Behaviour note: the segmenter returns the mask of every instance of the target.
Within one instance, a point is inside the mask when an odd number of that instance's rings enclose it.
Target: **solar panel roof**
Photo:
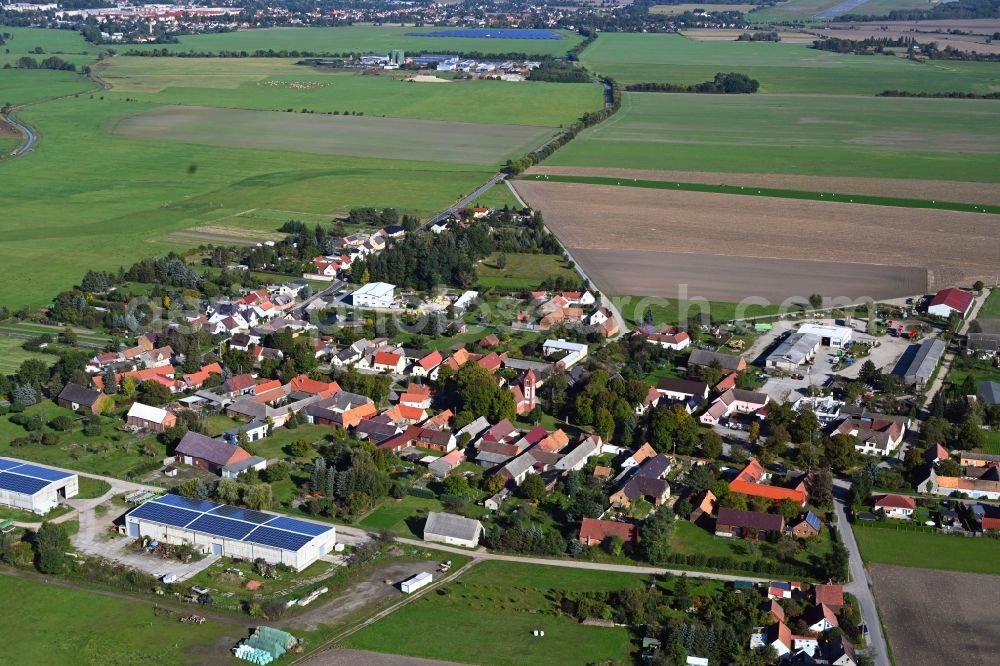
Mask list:
[[[74,473],[51,469],[15,460],[7,459],[0,459],[0,471],[8,471],[15,472],[24,476],[28,476],[49,481],[56,481],[71,477]]]
[[[35,494],[47,486],[49,482],[44,480],[20,475],[8,472],[4,472],[0,474],[0,489],[31,495]]]
[[[238,540],[242,539],[255,529],[256,525],[209,514],[204,514],[186,527],[190,529],[201,531],[210,534],[230,539]]]
[[[330,529],[330,526],[313,523],[282,516],[279,516],[267,523],[267,527],[277,528],[313,536],[317,536],[324,533]]]
[[[3,458],[0,458],[0,471],[21,465],[22,463],[18,461],[11,460]]]
[[[130,513],[129,515],[134,517],[141,518],[178,527],[184,527],[199,517],[200,513],[155,502],[147,502]]]
[[[298,534],[264,526],[257,528],[242,540],[246,541],[288,550],[297,550],[310,541],[312,537],[308,535]]]
[[[168,494],[145,503],[131,512],[130,516],[194,530],[217,537],[244,541],[287,550],[297,550],[314,538],[334,529],[333,527],[288,517],[221,504],[206,500],[190,499],[176,495]]]
[[[220,505],[211,511],[211,514],[257,524],[263,524],[274,519],[274,515],[228,505]]]

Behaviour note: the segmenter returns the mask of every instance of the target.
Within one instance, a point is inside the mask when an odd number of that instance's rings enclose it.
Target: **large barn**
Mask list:
[[[7,458],[0,458],[0,504],[43,515],[59,505],[63,500],[76,496],[79,491],[79,480],[76,474],[39,466]]]
[[[282,563],[300,571],[334,549],[336,534],[333,526],[201,500],[169,494],[149,501],[127,514],[125,523],[128,537],[148,536],[170,544],[188,544],[208,554],[253,560],[259,558],[273,564]]]

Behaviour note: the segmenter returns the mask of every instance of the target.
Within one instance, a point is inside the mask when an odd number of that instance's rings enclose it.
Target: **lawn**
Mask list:
[[[425,514],[432,511],[438,512],[443,510],[441,503],[436,499],[432,499],[413,496],[408,496],[400,500],[387,499],[384,503],[362,519],[358,524],[363,527],[373,530],[387,529],[401,536],[413,538],[422,538],[423,517],[417,518],[418,514]]]
[[[976,182],[1000,182],[1000,106],[987,100],[914,99],[809,95],[722,95],[626,93],[622,110],[606,122],[589,129],[548,159],[547,165],[717,172],[778,173],[801,175],[942,179]]]
[[[629,633],[625,628],[602,628],[585,626],[560,614],[550,594],[550,590],[607,591],[642,584],[644,578],[634,575],[498,562],[482,562],[456,581],[417,600],[377,623],[350,637],[346,642],[350,647],[443,660],[502,666],[541,663],[554,665],[628,661],[630,648]],[[430,626],[447,626],[452,640],[426,640],[426,629]],[[545,638],[532,638],[531,632],[537,629],[545,631]]]
[[[991,290],[989,296],[978,312],[977,317],[985,319],[990,318],[996,318],[1000,319],[1000,286]]]
[[[46,70],[0,69],[0,105],[10,102],[16,106],[52,98],[81,93],[95,89],[96,85],[87,77],[71,72]]]
[[[409,28],[390,26],[348,26],[329,28],[277,28],[257,30],[243,30],[227,33],[180,36],[178,44],[129,45],[122,50],[158,50],[167,49],[173,52],[203,52],[271,50],[302,51],[326,54],[340,54],[376,52],[385,53],[394,48],[402,48],[407,54],[426,53],[502,53],[522,52],[535,56],[544,55],[561,56],[583,39],[570,31],[553,31],[565,36],[560,40],[416,37],[405,34],[411,32],[425,33],[439,30],[433,27]]]
[[[985,431],[986,439],[985,445],[982,449],[983,452],[989,454],[1000,455],[1000,431],[992,430],[990,431]]]
[[[79,491],[74,499],[94,499],[102,496],[111,490],[111,485],[106,481],[85,476],[78,476]]]
[[[635,296],[613,296],[612,300],[618,308],[626,322],[631,326],[639,326],[643,324],[646,311],[652,309],[653,323],[658,326],[666,324],[671,325],[686,323],[689,317],[701,317],[703,304],[711,320],[717,322],[743,318],[762,317],[779,314],[782,306],[774,305],[742,304],[733,302],[711,301],[681,301],[677,299],[655,298]]]
[[[206,652],[222,654],[245,635],[240,627],[210,621],[202,625],[181,624],[174,618],[155,616],[151,603],[125,600],[57,586],[39,581],[22,579],[4,575],[0,590],[0,606],[18,611],[5,613],[4,628],[6,635],[17,640],[4,651],[18,663],[76,666],[155,663],[188,664],[205,664]]]
[[[477,266],[478,284],[479,288],[496,287],[518,289],[537,289],[543,281],[550,277],[561,277],[568,280],[579,280],[579,275],[572,269],[567,266],[565,261],[559,255],[527,254],[505,254],[506,262],[503,268],[497,266],[498,254],[484,260]]]
[[[113,85],[116,94],[143,102],[267,110],[307,109],[318,114],[329,112],[474,123],[555,127],[572,122],[585,113],[601,107],[601,87],[595,84],[571,84],[474,80],[432,84],[405,81],[406,74],[400,72],[367,77],[353,71],[318,69],[294,65],[295,60],[283,59],[155,58],[117,57],[105,61],[97,68],[101,76]]]
[[[37,359],[42,361],[47,365],[51,365],[56,360],[55,356],[37,352],[28,352],[23,349],[23,344],[27,341],[23,338],[7,337],[0,334],[0,375],[9,375],[14,373],[26,359]]]
[[[101,131],[114,119],[150,106],[87,95],[80,98],[48,102],[22,111],[19,116],[41,130],[42,141],[34,153],[22,159],[0,163],[0,205],[4,210],[0,225],[5,240],[0,249],[0,264],[8,268],[0,288],[0,302],[11,308],[47,303],[57,291],[78,283],[87,269],[115,269],[142,257],[187,247],[190,242],[170,234],[257,208],[283,210],[292,218],[296,211],[328,214],[360,206],[392,207],[423,216],[441,210],[488,179],[493,171],[486,166],[320,155],[279,150],[258,150],[111,137]],[[104,155],[99,169],[80,155]]]
[[[988,538],[975,538],[923,532],[916,532],[869,527],[858,524],[853,530],[865,562],[932,569],[940,569],[991,574],[1000,574],[1000,541]]]
[[[894,56],[862,56],[821,51],[802,44],[760,42],[697,41],[670,34],[603,33],[581,56],[582,62],[593,71],[612,76],[622,84],[645,82],[667,82],[679,84],[693,84],[713,79],[716,73],[735,71],[747,74],[761,83],[761,94],[785,93],[837,95],[874,95],[888,89],[934,92],[960,91],[987,93],[1000,83],[1000,63],[951,61],[919,63]]]
[[[506,183],[500,183],[491,188],[474,202],[472,206],[501,209],[506,206],[511,209],[519,209],[523,206],[517,199]]]
[[[295,113],[197,106],[162,106],[122,118],[114,124],[112,135],[119,137],[172,141],[190,144],[302,152],[316,154],[404,160],[420,160],[496,166],[508,159],[516,158],[542,144],[554,131],[549,127],[462,123],[429,120]]]

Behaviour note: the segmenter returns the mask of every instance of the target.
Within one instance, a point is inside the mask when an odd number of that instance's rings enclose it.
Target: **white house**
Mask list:
[[[352,297],[354,306],[359,307],[379,309],[388,309],[392,307],[395,299],[394,294],[395,286],[391,284],[382,282],[371,282],[362,286],[353,293]]]
[[[875,510],[882,510],[887,517],[902,519],[909,519],[914,514],[916,506],[915,502],[912,498],[904,496],[890,494],[881,497],[875,501],[874,506]]]
[[[544,342],[543,347],[543,353],[547,356],[556,353],[563,352],[567,353],[555,364],[562,369],[568,369],[587,356],[588,352],[588,347],[586,344],[570,342],[563,339],[554,340],[550,339]]]
[[[435,542],[472,548],[477,546],[484,530],[481,521],[466,518],[454,514],[432,512],[427,515],[423,537],[425,541]]]

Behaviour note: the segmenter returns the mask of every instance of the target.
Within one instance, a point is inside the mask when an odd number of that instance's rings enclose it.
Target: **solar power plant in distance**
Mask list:
[[[278,528],[312,536],[317,536],[329,531],[332,527],[281,516],[267,523],[267,527]]]
[[[145,519],[177,527],[184,527],[202,515],[197,512],[179,508],[154,501],[149,501],[128,514],[133,517]]]
[[[0,475],[0,489],[29,495],[33,495],[48,485],[48,481],[20,475],[8,472],[2,472]]]
[[[310,536],[290,532],[265,526],[261,526],[256,529],[250,534],[243,539],[243,541],[294,551],[299,549],[311,540]]]
[[[199,518],[187,526],[187,529],[195,530],[212,535],[235,540],[241,540],[255,529],[255,524],[229,519],[208,514],[204,514]]]

